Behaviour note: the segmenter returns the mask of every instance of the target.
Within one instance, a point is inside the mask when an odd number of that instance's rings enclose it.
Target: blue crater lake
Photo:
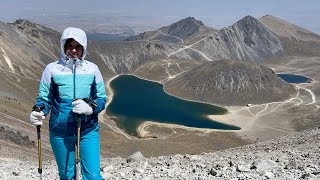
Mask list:
[[[151,121],[155,122],[176,124],[189,127],[218,129],[239,130],[239,127],[227,125],[210,120],[205,116],[215,114],[223,114],[227,112],[227,110],[220,107],[207,104],[183,100],[165,93],[163,89],[163,85],[161,84],[145,80],[129,75],[121,75],[113,80],[110,85],[114,93],[113,99],[106,109],[108,115],[115,116],[118,118],[116,122],[118,127],[122,129],[127,133],[134,136],[138,136],[136,130],[139,125],[145,121]]]
[[[291,74],[277,74],[278,76],[284,80],[289,83],[302,83],[309,82],[312,80],[309,78],[304,76]]]

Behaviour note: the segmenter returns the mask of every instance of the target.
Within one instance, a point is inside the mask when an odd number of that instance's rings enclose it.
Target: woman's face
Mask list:
[[[71,59],[80,59],[81,55],[82,57],[83,50],[82,45],[80,45],[77,41],[73,40],[71,42],[67,42],[66,47],[65,45],[66,49],[66,50],[65,54]]]

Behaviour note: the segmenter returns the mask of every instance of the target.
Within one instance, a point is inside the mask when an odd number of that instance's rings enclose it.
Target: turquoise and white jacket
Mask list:
[[[83,59],[87,52],[87,40],[85,32],[83,30],[76,28],[67,28],[63,33],[60,41],[61,43],[61,58],[59,61],[53,62],[47,65],[42,75],[40,83],[36,106],[45,108],[43,110],[46,117],[51,109],[51,112],[49,123],[49,130],[65,135],[73,135],[76,133],[77,115],[72,112],[72,101],[77,98],[90,98],[96,102],[97,106],[94,110],[92,115],[87,116],[85,115],[81,115],[81,132],[84,133],[90,131],[98,126],[98,113],[105,109],[106,98],[105,88],[103,78],[96,64]],[[64,45],[67,39],[73,38],[83,46],[83,54],[81,59],[76,60],[68,59],[64,51]]]

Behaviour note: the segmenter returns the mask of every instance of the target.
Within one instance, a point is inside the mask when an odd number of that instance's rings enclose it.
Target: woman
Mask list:
[[[62,55],[60,60],[47,65],[42,75],[39,88],[36,106],[43,111],[37,112],[34,108],[30,116],[31,123],[36,126],[42,125],[45,115],[46,117],[51,109],[49,124],[50,142],[58,166],[60,179],[74,179],[75,175],[75,147],[77,143],[77,121],[81,119],[80,142],[80,154],[81,170],[83,179],[95,180],[102,179],[100,172],[100,146],[98,128],[98,113],[105,109],[106,97],[104,83],[102,76],[96,64],[83,59],[87,52],[87,38],[84,31],[77,28],[70,27],[65,29],[60,40]]]

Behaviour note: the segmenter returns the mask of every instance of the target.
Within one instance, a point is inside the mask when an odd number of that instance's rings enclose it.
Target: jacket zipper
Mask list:
[[[77,60],[73,59],[73,100],[77,99],[76,98],[76,61]],[[73,121],[76,122],[76,116],[73,112]]]

